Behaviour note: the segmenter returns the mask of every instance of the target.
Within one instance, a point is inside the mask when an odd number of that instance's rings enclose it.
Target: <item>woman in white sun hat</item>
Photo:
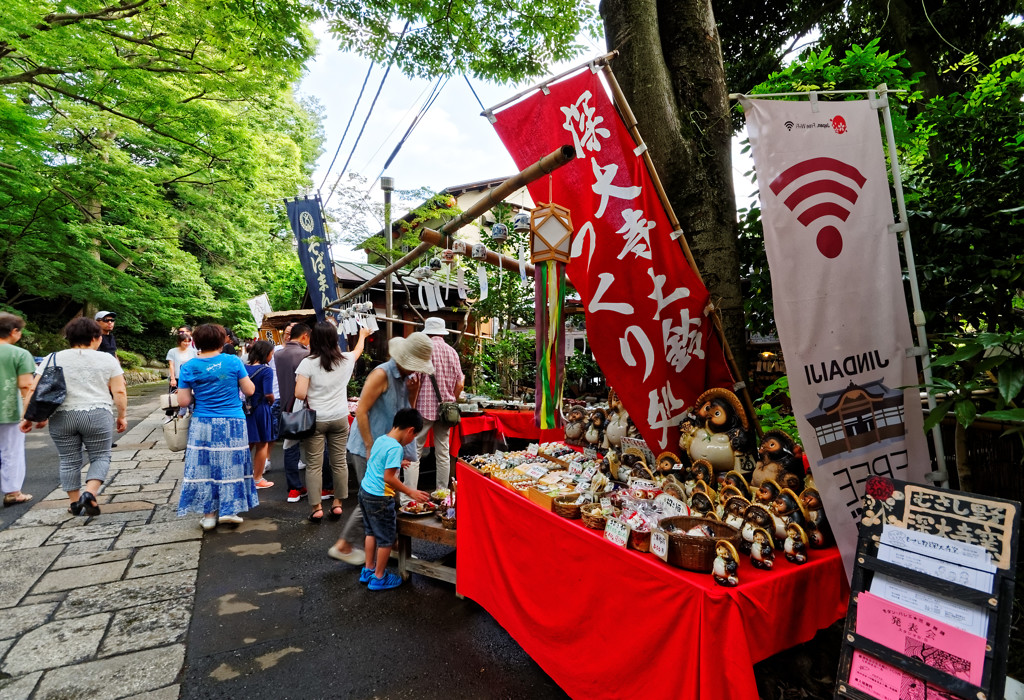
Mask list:
[[[434,370],[431,360],[433,346],[429,337],[420,331],[403,338],[394,336],[389,343],[390,359],[372,370],[367,378],[360,395],[355,419],[347,445],[348,463],[356,472],[357,480],[360,484],[366,471],[366,463],[375,438],[385,434],[391,429],[395,414],[402,408],[412,408],[408,397],[418,389],[418,373],[433,374]],[[364,552],[351,546],[353,528],[362,525],[362,513],[357,505],[348,518],[338,541],[327,551],[330,557],[355,565],[362,565],[365,561]],[[416,460],[415,443],[405,445],[403,465]]]

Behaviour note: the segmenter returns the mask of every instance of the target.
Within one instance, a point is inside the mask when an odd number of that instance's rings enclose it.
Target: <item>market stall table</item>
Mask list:
[[[413,516],[399,515],[397,519],[397,541],[398,571],[403,580],[408,580],[411,572],[456,584],[456,568],[439,563],[417,559],[412,556],[412,539],[419,539],[452,547],[456,547],[456,532],[445,528],[432,513],[428,516]]]
[[[517,438],[540,442],[559,441],[565,439],[564,428],[542,430],[536,426],[534,411],[525,411],[486,409],[483,412],[485,417],[489,417],[496,422],[496,429],[503,438]]]
[[[460,461],[456,469],[459,486],[458,570],[457,592],[481,604],[570,696],[593,698],[686,698],[743,700],[758,698],[753,664],[804,641],[845,615],[849,592],[838,549],[814,550],[808,563],[797,567],[779,554],[773,571],[758,571],[744,558],[739,569],[740,585],[734,588],[717,587],[710,575],[673,568],[652,555],[619,548],[604,540],[603,534],[544,510]]]

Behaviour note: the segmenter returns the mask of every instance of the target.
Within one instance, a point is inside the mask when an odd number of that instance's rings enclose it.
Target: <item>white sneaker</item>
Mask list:
[[[267,458],[264,469],[264,473],[269,472],[271,468],[271,461]]]
[[[238,525],[243,523],[243,518],[237,515],[226,515],[218,517],[218,524],[229,524]]]
[[[214,516],[210,516],[208,517],[204,516],[200,521],[201,528],[205,531],[211,531],[215,529],[217,525],[217,518]]]
[[[341,552],[336,546],[331,546],[328,551],[328,556],[334,559],[353,565],[365,565],[365,551],[354,548],[346,553]]]
[[[298,468],[299,470],[303,470],[306,468],[306,464],[300,459],[298,463]]]

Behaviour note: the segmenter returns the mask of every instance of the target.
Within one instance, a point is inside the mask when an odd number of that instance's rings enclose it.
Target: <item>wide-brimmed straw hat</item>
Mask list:
[[[429,337],[422,332],[415,332],[406,337],[393,337],[389,343],[389,350],[390,356],[402,368],[409,371],[433,374],[434,370],[431,360],[433,345]]]
[[[425,319],[423,333],[432,336],[439,336],[448,335],[449,331],[446,329],[444,320],[439,317],[429,317]]]

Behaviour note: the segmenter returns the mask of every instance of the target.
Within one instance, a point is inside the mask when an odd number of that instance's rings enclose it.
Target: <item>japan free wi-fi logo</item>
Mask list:
[[[808,227],[823,219],[828,220],[833,218],[846,222],[867,180],[855,167],[834,158],[818,157],[802,161],[786,169],[771,182],[769,187],[778,198],[787,193],[784,202],[786,207],[797,214],[797,219],[803,226]],[[843,238],[838,228],[829,222],[819,229],[815,241],[817,249],[826,258],[833,259],[839,256],[843,248]],[[841,126],[844,132],[846,128],[844,120]],[[834,119],[833,128],[839,132]],[[812,197],[815,202],[807,203]]]

